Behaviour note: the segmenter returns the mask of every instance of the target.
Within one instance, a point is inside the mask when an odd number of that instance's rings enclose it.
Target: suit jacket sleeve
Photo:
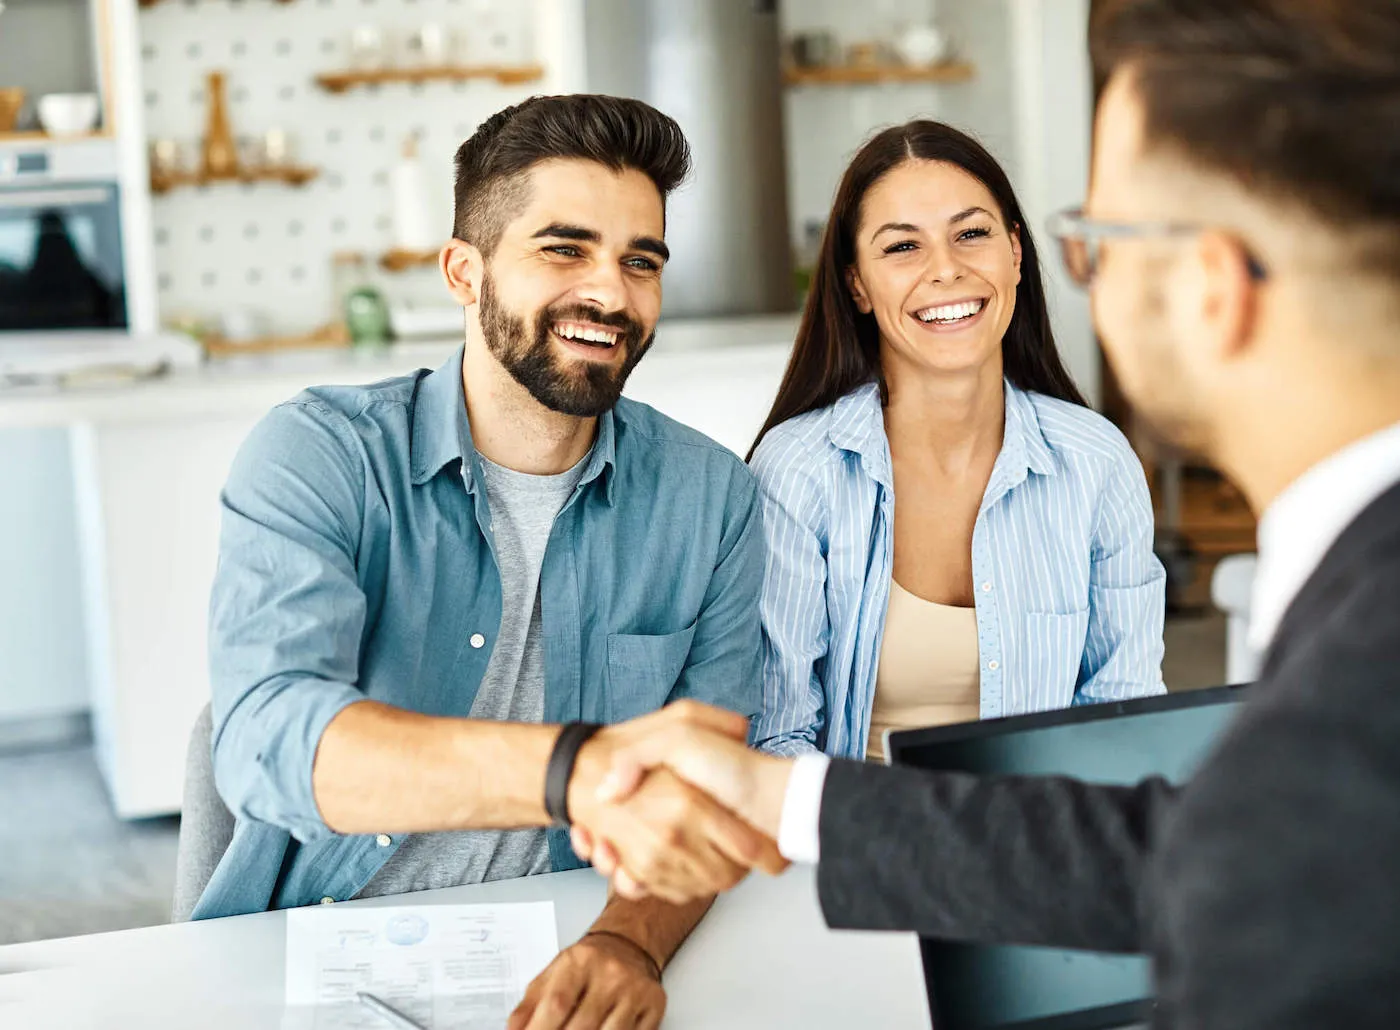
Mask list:
[[[1177,790],[1162,779],[1149,779],[1134,787],[1101,786],[1059,777],[986,777],[837,761],[829,768],[820,815],[819,896],[828,924],[836,928],[902,930],[945,939],[1125,952],[1145,950],[1141,897],[1146,861],[1156,831]]]

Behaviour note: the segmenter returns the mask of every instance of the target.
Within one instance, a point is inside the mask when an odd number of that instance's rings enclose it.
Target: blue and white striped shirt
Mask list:
[[[1005,384],[1005,435],[974,525],[972,559],[979,642],[982,719],[1161,692],[1166,575],[1153,552],[1153,513],[1142,467],[1122,434],[1101,415],[1082,407]],[[827,407],[790,419],[766,434],[752,461],[762,488],[768,555],[762,606],[764,637],[764,705],[752,731],[755,744],[773,753],[791,755],[820,749],[833,756],[861,758],[865,752],[893,565],[893,475],[878,387],[869,383]]]

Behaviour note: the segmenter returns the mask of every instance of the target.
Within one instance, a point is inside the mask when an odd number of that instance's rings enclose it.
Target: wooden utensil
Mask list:
[[[229,179],[236,177],[238,170],[238,157],[236,143],[230,126],[225,89],[225,75],[221,72],[209,72],[208,77],[208,108],[206,134],[203,141],[201,174],[205,180]]]
[[[24,105],[27,93],[25,89],[17,87],[0,88],[0,133],[9,133],[15,131],[20,112]]]

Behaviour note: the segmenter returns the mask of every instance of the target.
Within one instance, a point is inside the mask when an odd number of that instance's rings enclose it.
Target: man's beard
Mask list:
[[[1120,383],[1137,416],[1157,438],[1181,450],[1208,457],[1212,456],[1214,437],[1200,394],[1180,356],[1167,324],[1168,312],[1164,295],[1154,289],[1141,295],[1132,309],[1131,344],[1131,368],[1120,366],[1118,348],[1105,344],[1111,364],[1119,375]]]
[[[644,340],[641,325],[622,313],[606,314],[597,308],[580,304],[559,304],[544,308],[536,314],[533,327],[527,327],[525,319],[509,311],[499,304],[490,274],[484,275],[480,300],[480,323],[487,347],[512,377],[544,406],[559,413],[582,417],[595,417],[613,408],[621,394],[629,374],[654,342],[654,332]],[[621,363],[611,364],[588,362],[582,359],[567,363],[555,355],[551,340],[552,326],[561,321],[577,321],[605,325],[620,332],[616,347],[625,348]]]

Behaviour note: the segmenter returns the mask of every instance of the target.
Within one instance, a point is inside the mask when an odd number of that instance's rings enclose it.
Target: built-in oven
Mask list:
[[[98,174],[107,163],[105,153],[90,154],[80,163],[53,147],[22,148],[10,146],[0,149],[0,331],[87,329],[122,329],[127,327],[119,194],[116,178]]]

